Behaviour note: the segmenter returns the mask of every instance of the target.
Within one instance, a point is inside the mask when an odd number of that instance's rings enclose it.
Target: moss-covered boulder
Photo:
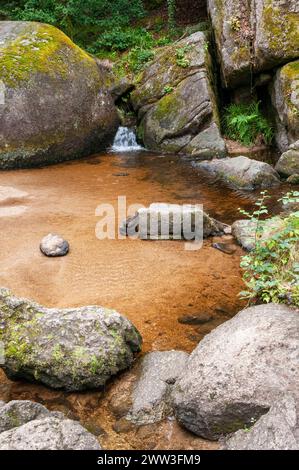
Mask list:
[[[294,145],[296,141],[299,141],[299,60],[288,63],[277,71],[273,81],[273,85],[271,88],[271,97],[273,106],[275,110],[276,120],[276,134],[275,136],[278,147],[283,152],[287,150],[290,145]],[[297,150],[299,150],[299,144],[298,146]]]
[[[91,56],[78,47],[63,33],[52,26],[31,22],[2,22],[0,24],[0,77],[1,83],[0,120],[1,137],[0,142],[0,168],[28,167],[81,157],[95,152],[106,147],[112,140],[118,125],[118,118],[115,106],[106,84],[106,74]]]
[[[149,65],[141,76],[131,96],[133,105],[138,114],[139,126],[138,131],[139,137],[147,148],[164,152],[189,154],[204,158],[220,157],[224,156],[226,151],[224,142],[219,132],[219,118],[213,84],[214,77],[210,55],[208,51],[208,40],[204,34],[199,32],[179,42],[164,48],[157,54],[153,62]]]
[[[299,15],[299,5],[297,0],[282,1],[278,0],[259,0],[246,2],[242,0],[208,0],[208,8],[216,38],[217,50],[221,66],[223,82],[226,87],[233,87],[242,83],[250,83],[252,74],[270,69],[275,66],[285,63],[299,56],[299,31],[298,27]]]
[[[4,346],[4,362],[1,366],[6,374],[11,379],[23,378],[33,381],[37,381],[53,388],[61,388],[71,391],[102,387],[109,378],[132,364],[134,357],[134,353],[139,351],[141,347],[141,336],[131,322],[116,311],[94,306],[69,309],[49,309],[25,299],[15,297],[9,290],[1,288],[0,293],[0,339]]]

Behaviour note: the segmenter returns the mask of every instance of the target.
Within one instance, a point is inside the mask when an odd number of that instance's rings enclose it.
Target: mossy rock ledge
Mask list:
[[[31,301],[16,297],[8,289],[0,288],[0,339],[4,346],[4,362],[1,366],[8,378],[13,379],[23,378],[32,381],[36,381],[53,388],[60,388],[70,391],[75,391],[102,387],[110,377],[127,368],[133,363],[135,353],[140,352],[142,340],[140,334],[130,321],[116,311],[95,306],[64,309],[45,308]]]
[[[299,60],[296,60],[285,65],[276,71],[271,89],[271,94],[272,104],[275,111],[276,123],[276,132],[275,137],[277,145],[282,152],[292,149],[299,150],[299,65]]]
[[[222,76],[224,86],[231,88],[243,83],[249,84],[253,73],[258,73],[286,63],[299,57],[299,31],[298,27],[299,17],[299,5],[298,0],[283,1],[279,0],[259,0],[246,2],[242,0],[208,0],[208,8],[215,36]]]
[[[177,153],[191,155],[201,158],[223,157],[226,153],[225,143],[221,136],[217,100],[215,92],[215,76],[209,51],[209,39],[203,32],[198,32],[170,46],[162,48],[138,79],[136,84],[136,88],[131,95],[132,104],[138,115],[138,136],[147,148],[156,151],[162,151],[166,153]]]
[[[106,73],[91,56],[74,44],[64,33],[50,25],[32,22],[0,21],[0,127],[1,131],[0,148],[0,168],[33,167],[81,157],[94,153],[107,147],[112,141],[118,126],[118,114],[106,82]]]

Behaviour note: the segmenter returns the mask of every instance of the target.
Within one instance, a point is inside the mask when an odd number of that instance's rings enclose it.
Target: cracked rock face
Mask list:
[[[238,189],[253,190],[257,188],[265,188],[277,185],[279,184],[279,175],[272,167],[272,166],[266,163],[257,161],[244,156],[240,156],[238,157],[228,158],[219,160],[207,161],[196,163],[197,167],[214,175],[222,179],[230,185]]]
[[[0,293],[0,338],[4,345],[4,356],[5,360],[1,367],[10,379],[24,378],[32,381],[36,381],[54,388],[61,388],[71,391],[102,387],[110,377],[127,368],[133,363],[134,353],[140,350],[142,341],[139,333],[130,321],[116,311],[95,306],[64,309],[48,309],[28,300],[16,297],[8,290],[1,288]]]
[[[219,119],[215,95],[212,80],[213,73],[211,59],[207,49],[208,41],[204,33],[198,32],[172,46],[168,46],[158,53],[155,59],[144,71],[136,89],[131,96],[134,108],[138,113],[139,126],[137,132],[147,148],[164,152],[189,154],[202,158],[223,157],[227,151],[219,130]]]
[[[297,0],[257,0],[253,1],[237,0],[208,0],[208,8],[211,19],[216,41],[218,55],[221,67],[223,85],[232,89],[238,85],[250,83],[252,72],[257,73],[291,61],[299,56],[299,35],[298,28],[299,4]]]
[[[173,399],[175,414],[180,424],[201,437],[214,439],[251,426],[288,392],[298,399],[299,381],[298,364],[299,320],[298,309],[276,304],[267,304],[245,309],[230,320],[215,329],[203,339],[189,357],[186,367],[174,386]]]
[[[298,400],[296,401],[292,395],[287,394],[282,399],[277,401],[271,408],[269,412],[262,416],[253,427],[245,430],[240,430],[224,441],[222,449],[227,450],[299,450],[299,415],[298,411],[299,407]]]
[[[0,450],[100,450],[101,448],[95,436],[92,435],[77,422],[66,418],[61,412],[50,412],[41,404],[25,400],[23,401],[16,400],[8,403],[0,405]]]

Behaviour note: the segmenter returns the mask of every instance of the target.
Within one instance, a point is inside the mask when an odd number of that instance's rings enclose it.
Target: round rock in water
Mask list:
[[[42,239],[40,246],[40,249],[43,254],[49,257],[54,257],[65,256],[69,251],[69,243],[60,236],[59,235],[50,233]]]

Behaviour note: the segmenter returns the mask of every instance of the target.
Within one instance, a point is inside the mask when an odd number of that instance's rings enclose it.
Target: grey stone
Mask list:
[[[270,88],[272,104],[273,105],[276,121],[276,132],[275,136],[277,145],[281,152],[287,152],[287,150],[299,150],[298,146],[299,134],[299,60],[291,62],[278,69],[274,77],[273,84]],[[298,154],[295,159],[298,161]],[[291,157],[287,156],[286,161]],[[298,169],[298,162],[296,166]],[[285,173],[288,175],[291,173]]]
[[[225,143],[221,136],[219,118],[213,80],[213,70],[211,57],[207,49],[208,39],[204,33],[198,32],[172,45],[166,47],[156,54],[154,60],[147,66],[131,96],[132,103],[138,114],[138,134],[146,147],[153,150],[174,153],[190,154],[199,158],[223,157],[226,153]]]
[[[198,435],[210,439],[215,439],[251,425],[264,414],[282,397],[288,392],[298,398],[299,382],[298,364],[299,324],[299,310],[278,304],[268,304],[244,309],[232,319],[219,326],[203,339],[189,357],[186,368],[176,382],[173,393],[173,403],[176,417],[181,425]]]
[[[286,177],[289,177],[294,175],[299,174],[299,150],[290,149],[281,155],[275,167],[276,171],[282,175]]]
[[[254,426],[245,430],[240,430],[224,441],[221,449],[228,450],[299,450],[299,423],[298,404],[292,395],[287,394],[283,398],[279,400],[271,407],[270,411],[259,419]]]
[[[279,176],[273,168],[267,163],[254,160],[244,156],[239,156],[237,157],[208,161],[199,162],[195,164],[197,168],[208,172],[217,177],[221,178],[230,185],[237,188],[247,190],[253,190],[257,188],[266,188],[278,185],[279,183]]]
[[[1,288],[0,293],[0,323],[1,339],[4,345],[4,354],[5,360],[1,367],[9,378],[14,379],[22,378],[39,382],[54,388],[62,388],[71,391],[102,387],[110,377],[130,366],[134,359],[134,353],[141,349],[141,336],[131,322],[116,311],[96,306],[64,309],[46,308],[28,300],[16,297],[8,290]]]
[[[138,425],[148,424],[157,422],[172,414],[172,410],[170,402],[170,397],[172,388],[178,376],[184,371],[188,357],[187,353],[180,351],[165,351],[163,352],[154,352],[148,353],[142,361],[141,366],[141,372],[132,394],[132,406],[126,418],[128,420]]]
[[[190,240],[194,239],[199,240],[203,234],[204,238],[213,235],[227,233],[230,228],[227,224],[224,224],[210,217],[197,206],[188,204],[183,205],[163,203],[152,203],[149,207],[139,209],[134,217],[129,217],[120,228],[120,232],[131,236],[136,235],[141,239],[148,239],[152,240],[161,239],[185,239]]]
[[[42,239],[40,246],[40,251],[41,249],[42,253],[49,257],[54,257],[65,256],[69,251],[69,243],[60,236],[59,235],[50,233]]]
[[[101,448],[95,436],[92,435],[77,422],[65,418],[63,414],[59,412],[50,412],[43,406],[35,402],[18,400],[12,401],[0,407],[0,450],[100,450]]]
[[[3,84],[4,104],[0,104],[0,127],[1,131],[0,152],[0,168],[33,167],[81,157],[95,153],[111,144],[119,123],[118,114],[106,82],[106,73],[91,56],[77,46],[63,33],[54,27],[36,22],[14,21],[0,21],[1,80]]]
[[[226,87],[233,88],[242,84],[250,84],[253,74],[269,70],[299,57],[298,19],[299,9],[298,0],[283,1],[279,0],[259,0],[248,2],[241,0],[208,0],[208,9],[211,20],[216,42],[218,58],[221,66],[222,80]]]

